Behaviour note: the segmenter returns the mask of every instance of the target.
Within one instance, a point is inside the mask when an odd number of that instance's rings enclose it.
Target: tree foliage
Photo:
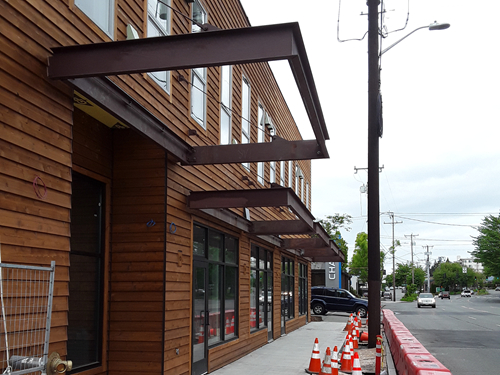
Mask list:
[[[396,282],[396,286],[401,286],[405,285],[406,286],[412,284],[412,267],[411,262],[404,264],[398,263],[397,265],[395,277]],[[425,280],[425,271],[420,267],[414,267],[414,284],[419,288],[424,284]]]
[[[326,218],[318,221],[323,227],[328,234],[331,240],[333,240],[339,248],[345,255],[345,262],[342,263],[342,270],[346,271],[348,260],[348,247],[347,243],[342,236],[340,230],[343,229],[346,231],[350,231],[352,229],[348,226],[353,222],[351,216],[347,214],[342,215],[337,213],[332,216],[326,216]]]
[[[359,276],[360,282],[366,283],[368,279],[368,236],[366,232],[361,232],[357,234],[355,242],[355,247],[351,261],[349,264],[350,272],[353,275]],[[382,276],[385,255],[382,251],[380,254],[380,271]]]
[[[478,229],[479,233],[478,237],[473,237],[473,243],[476,249],[471,253],[477,260],[483,264],[484,268],[484,274],[490,276],[500,277],[500,215],[497,217],[490,215],[484,218],[481,225]]]
[[[458,290],[464,287],[469,287],[474,285],[478,276],[472,269],[467,267],[466,272],[467,273],[463,273],[463,267],[459,263],[443,262],[438,267],[434,272],[434,282],[437,287],[445,288],[443,289],[448,290]]]

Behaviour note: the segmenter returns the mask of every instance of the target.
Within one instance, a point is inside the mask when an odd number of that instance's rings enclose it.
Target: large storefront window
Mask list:
[[[285,318],[285,320],[289,320],[294,318],[294,294],[293,296],[294,288],[294,261],[286,257],[282,257],[282,280],[281,302],[282,314]]]
[[[250,327],[252,331],[265,327],[271,332],[272,330],[272,308],[273,304],[272,297],[273,293],[272,272],[272,252],[252,244],[251,253],[251,269],[250,292]]]
[[[205,288],[207,305],[206,316],[206,329],[202,330],[206,336],[209,346],[237,337],[237,288],[238,268],[237,264],[238,240],[232,236],[195,223],[193,237],[193,253],[195,260],[208,264],[208,280]]]
[[[307,281],[307,265],[305,264],[299,263],[299,315],[303,315],[307,313],[308,305],[308,299],[307,292],[308,288]]]

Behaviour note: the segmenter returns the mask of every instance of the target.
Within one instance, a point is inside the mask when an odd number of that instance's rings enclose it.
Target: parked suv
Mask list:
[[[448,291],[442,291],[442,294],[440,296],[441,299],[448,298],[446,299],[450,299],[450,292]]]
[[[363,299],[357,298],[348,291],[343,289],[326,287],[323,286],[311,287],[311,300],[310,305],[314,314],[323,315],[330,311],[335,312],[358,313],[365,318],[368,310],[368,301]]]

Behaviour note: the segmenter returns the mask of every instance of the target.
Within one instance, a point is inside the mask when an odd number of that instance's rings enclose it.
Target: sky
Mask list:
[[[392,224],[387,212],[393,212],[395,216],[394,237],[402,243],[395,253],[395,263],[407,263],[411,258],[410,234],[414,235],[414,261],[425,266],[425,249],[429,247],[431,264],[441,256],[455,262],[457,257],[468,258],[473,250],[472,237],[478,234],[477,228],[486,215],[500,215],[500,64],[498,20],[500,2],[496,0],[469,1],[461,0],[385,0],[384,24],[387,35],[382,41],[382,50],[418,28],[436,22],[451,24],[450,28],[440,31],[418,30],[381,56],[381,91],[383,99],[384,132],[380,142],[380,218],[381,250],[386,252],[392,244]],[[312,213],[318,220],[337,213],[351,215],[353,219],[350,232],[343,231],[351,257],[357,233],[367,230],[367,195],[360,190],[367,184],[367,170],[354,168],[367,168],[368,87],[367,37],[360,41],[337,41],[362,38],[367,30],[366,0],[343,0],[333,0],[310,2],[291,0],[241,0],[252,26],[292,22],[299,22],[330,138],[327,142],[330,158],[312,161]],[[287,62],[272,62],[271,66],[304,139],[314,139],[313,133]],[[385,270],[392,274],[392,256],[386,254]]]

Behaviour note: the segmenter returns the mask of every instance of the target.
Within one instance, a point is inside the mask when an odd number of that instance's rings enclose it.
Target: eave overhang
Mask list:
[[[89,80],[97,84],[96,77],[101,77],[125,74],[178,70],[191,68],[253,63],[280,60],[288,60],[300,93],[316,139],[312,141],[283,141],[278,146],[283,154],[277,156],[272,144],[256,143],[248,145],[202,146],[190,147],[186,142],[176,156],[184,165],[224,164],[261,161],[315,159],[329,157],[325,142],[329,138],[321,107],[298,23],[284,24],[214,31],[121,41],[59,47],[52,49],[53,55],[48,58],[48,78],[66,80],[75,87],[79,87],[85,96],[91,97],[89,91],[83,91],[84,81]],[[149,132],[157,132],[157,127],[149,126]],[[164,136],[155,134],[155,141]],[[109,84],[109,79],[100,81]],[[159,121],[153,116],[153,122]],[[122,119],[118,112],[117,118]]]
[[[291,188],[282,188],[243,190],[219,191],[207,191],[191,192],[188,198],[187,204],[189,208],[203,210],[222,210],[234,208],[273,207],[288,207],[295,215],[297,220],[277,220],[251,221],[247,232],[256,235],[278,236],[285,235],[310,235],[312,238],[288,238],[282,239],[282,248],[300,250],[302,255],[310,258],[314,261],[326,261],[331,262],[344,260],[344,255],[330,238],[322,226],[317,223],[308,209],[297,196]]]

